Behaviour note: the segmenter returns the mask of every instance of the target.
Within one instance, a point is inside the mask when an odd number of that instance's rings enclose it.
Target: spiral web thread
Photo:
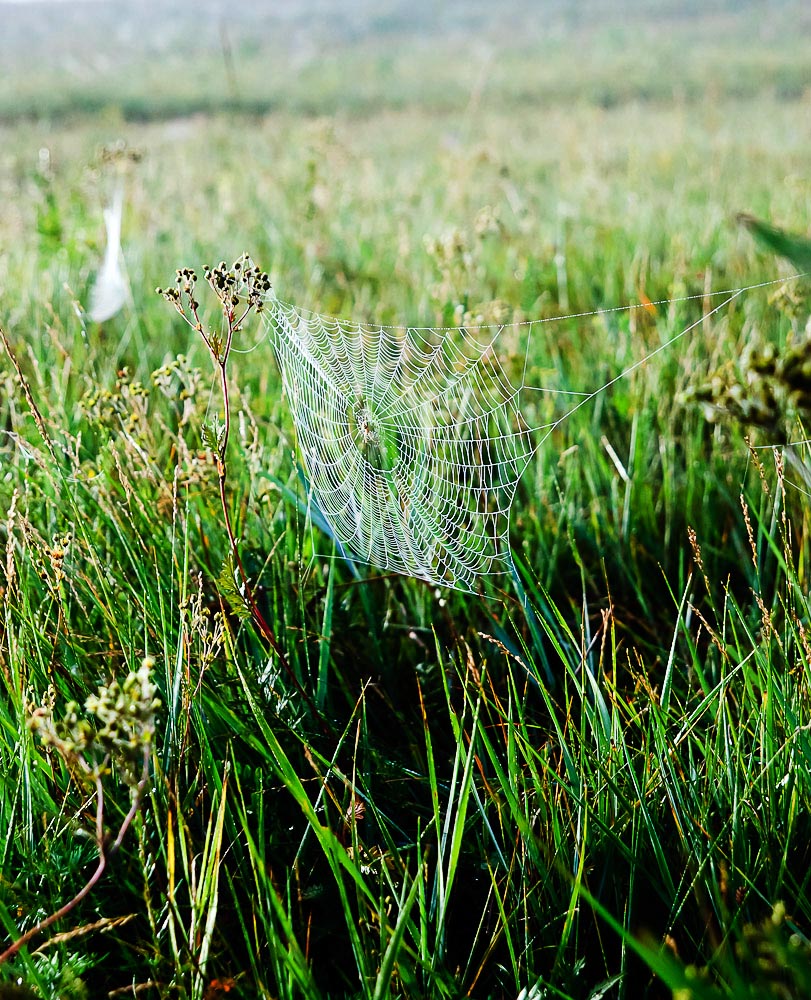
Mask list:
[[[513,571],[509,542],[510,511],[519,480],[542,441],[574,411],[730,303],[745,289],[734,289],[721,304],[594,392],[579,394],[563,415],[547,424],[530,428],[520,411],[519,396],[523,391],[554,391],[526,384],[526,364],[520,386],[513,385],[499,360],[495,346],[506,326],[444,329],[386,327],[359,324],[298,309],[271,294],[264,310],[314,501],[347,556],[383,569],[472,593],[481,577]],[[527,352],[533,323],[527,323]]]

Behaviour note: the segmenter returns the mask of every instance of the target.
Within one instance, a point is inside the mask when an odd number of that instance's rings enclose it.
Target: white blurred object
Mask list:
[[[121,226],[123,206],[123,182],[119,181],[114,192],[112,204],[103,210],[107,239],[104,259],[91,291],[88,315],[92,321],[100,323],[109,319],[119,312],[128,299],[128,287],[122,263],[121,242]]]

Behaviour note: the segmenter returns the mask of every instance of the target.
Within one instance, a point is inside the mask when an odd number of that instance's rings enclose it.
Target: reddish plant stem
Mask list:
[[[133,790],[131,806],[122,823],[115,839],[108,846],[105,842],[103,818],[104,814],[104,797],[102,781],[98,773],[95,775],[96,796],[95,838],[99,853],[98,865],[90,878],[74,897],[53,913],[41,921],[12,943],[0,956],[0,966],[12,958],[35,937],[73,910],[93,889],[102,877],[110,859],[118,850],[138,810],[149,779],[149,749],[144,747],[144,765],[141,779]]]
[[[319,714],[315,703],[294,672],[273,630],[258,606],[240,555],[238,543],[232,526],[226,494],[227,466],[225,458],[231,429],[230,396],[227,369],[234,333],[239,329],[251,310],[251,305],[247,306],[237,320],[233,309],[221,300],[227,325],[227,331],[224,344],[220,344],[207,335],[199,314],[193,295],[189,295],[189,308],[194,321],[190,321],[181,308],[177,309],[185,320],[199,333],[207,347],[218,372],[224,408],[224,424],[221,443],[217,443],[216,458],[219,492],[225,527],[233,559],[241,580],[244,596],[256,625],[278,657],[279,662],[316,718]]]
[[[275,652],[287,672],[294,677],[292,670],[279,644],[275,634],[256,603],[241,557],[237,541],[232,526],[226,495],[227,465],[224,457],[230,432],[230,400],[226,369],[227,353],[223,353],[223,359],[215,361],[219,368],[225,413],[225,426],[222,451],[216,455],[219,491],[225,526],[232,554],[242,582],[245,596],[256,624]],[[230,333],[226,351],[230,345]]]

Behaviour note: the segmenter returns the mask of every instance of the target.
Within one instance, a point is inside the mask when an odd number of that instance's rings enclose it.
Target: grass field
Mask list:
[[[223,20],[218,5],[0,4],[0,324],[8,343],[0,358],[0,952],[81,893],[76,905],[0,964],[0,997],[292,997],[751,1000],[811,996],[811,652],[809,588],[809,281],[752,289],[712,317],[713,292],[773,281],[794,268],[759,248],[735,215],[746,212],[801,233],[811,230],[811,21],[805,4],[637,4],[632,15],[596,2],[572,12],[552,4],[342,5],[306,1],[274,12],[244,4]],[[642,302],[679,301],[535,326],[527,358],[532,384],[593,391],[695,322],[692,331],[558,425],[521,480],[510,523],[517,578],[485,580],[477,597],[347,563],[311,519],[294,430],[269,342],[258,319],[241,331],[228,367],[231,419],[225,500],[258,607],[275,636],[275,650],[237,594],[210,433],[223,401],[206,346],[158,294],[179,268],[234,260],[247,249],[283,298],[322,313],[376,323],[433,325],[549,318]],[[104,250],[103,212],[119,182],[124,188],[122,243],[130,296],[114,319],[92,324],[85,311]],[[520,373],[527,345],[515,334],[503,340],[505,368]],[[218,302],[199,284],[203,320],[219,330]],[[529,422],[549,419],[542,403],[527,399]]]

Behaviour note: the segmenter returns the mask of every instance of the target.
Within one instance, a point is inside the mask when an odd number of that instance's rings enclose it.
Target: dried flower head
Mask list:
[[[68,703],[61,718],[54,716],[54,700],[52,696],[30,714],[29,725],[45,745],[53,746],[77,775],[92,782],[109,771],[111,765],[115,765],[122,780],[133,789],[142,778],[144,758],[150,752],[156,727],[156,712],[160,705],[156,686],[150,677],[155,661],[146,656],[137,671],[131,672],[121,684],[116,678],[86,698],[84,710],[93,720],[81,713],[77,702]]]

